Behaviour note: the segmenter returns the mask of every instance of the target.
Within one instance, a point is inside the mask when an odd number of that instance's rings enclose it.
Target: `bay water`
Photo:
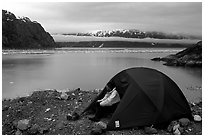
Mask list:
[[[181,48],[134,48],[130,49],[124,48],[60,48],[62,49],[48,50],[15,50],[3,51],[2,56],[2,98],[15,98],[21,96],[26,96],[37,90],[51,89],[64,90],[62,89],[70,90],[80,88],[83,90],[87,90],[102,89],[111,78],[119,72],[125,69],[133,67],[146,67],[156,69],[162,72],[171,78],[177,84],[184,94],[189,102],[199,102],[202,98],[202,68],[172,67],[163,65],[163,62],[157,62],[149,60],[155,57],[163,57],[170,54],[174,54],[182,50]]]

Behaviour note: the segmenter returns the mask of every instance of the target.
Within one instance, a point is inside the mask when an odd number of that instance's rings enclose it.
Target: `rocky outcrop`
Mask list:
[[[40,49],[41,48],[51,48],[55,46],[55,44],[54,40],[50,34],[44,30],[44,29],[39,23],[35,21],[31,21],[29,18],[25,17],[17,19],[15,15],[12,13],[5,10],[2,10],[2,48],[5,49],[5,48],[12,49],[12,48],[19,49],[24,48],[22,49],[36,48]]]
[[[177,53],[178,54],[171,55],[161,58],[159,57],[151,59],[151,60],[156,61],[163,61],[165,62],[164,65],[171,66],[179,66],[196,67],[202,67],[202,41],[198,42],[197,44],[182,51]]]

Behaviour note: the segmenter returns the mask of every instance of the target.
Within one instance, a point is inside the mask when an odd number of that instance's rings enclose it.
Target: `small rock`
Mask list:
[[[21,130],[26,130],[29,126],[29,120],[28,119],[24,119],[19,121],[18,122],[17,128]]]
[[[196,105],[194,102],[190,103],[194,106]]]
[[[34,102],[30,101],[29,100],[28,104],[32,104]]]
[[[72,120],[72,116],[69,112],[69,114],[67,114],[67,120]]]
[[[75,93],[72,93],[73,96],[75,96]]]
[[[42,135],[43,134],[49,131],[49,129],[45,127],[46,128],[40,128],[39,131]]]
[[[44,106],[48,103],[45,101],[43,101],[42,104]]]
[[[2,111],[7,111],[9,108],[9,106],[5,105],[2,109]]]
[[[173,126],[173,131],[177,130],[180,126],[180,124],[177,124]]]
[[[64,124],[62,120],[61,122],[60,122],[56,125],[56,129],[62,130],[64,128]]]
[[[19,116],[23,115],[22,111],[19,109],[16,111],[16,115]]]
[[[14,120],[12,123],[15,128],[17,128],[18,124],[18,120]]]
[[[184,128],[182,127],[177,128],[179,129],[180,133],[183,133],[184,132]]]
[[[179,122],[181,126],[185,127],[189,125],[190,121],[188,118],[183,118],[179,119]]]
[[[80,88],[77,88],[76,91],[80,91]]]
[[[18,129],[15,134],[16,135],[22,135],[22,132]]]
[[[169,125],[167,129],[168,132],[172,132],[173,131],[173,127],[179,123],[176,121],[172,121]]]
[[[60,96],[61,99],[66,100],[67,100],[69,96],[64,92],[62,92],[62,94]]]
[[[80,97],[78,101],[79,103],[83,102],[83,99],[81,98]]]
[[[79,118],[80,117],[78,113],[74,112],[73,111],[72,117],[73,115],[73,120],[78,120]]]
[[[198,115],[194,115],[194,121],[198,122],[202,121],[202,118]]]
[[[169,125],[167,129],[168,132],[172,132],[173,128],[173,125]]]
[[[78,96],[79,95],[80,96],[84,93],[79,92]]]
[[[46,112],[50,111],[50,108],[48,108],[44,111]]]
[[[106,129],[107,128],[107,124],[101,121],[97,122],[96,125],[99,125],[101,127],[103,128],[101,129]]]
[[[158,132],[155,128],[151,127],[145,127],[144,130],[146,134],[157,134]]]
[[[189,129],[187,130],[191,132],[193,130],[191,128],[187,128]]]
[[[150,60],[154,61],[161,61],[161,58],[159,57],[157,57]]]
[[[32,125],[32,126],[29,131],[30,134],[34,134],[33,135],[38,133],[40,128],[40,126],[36,124]]]
[[[43,118],[46,120],[51,121],[53,119],[51,118]]]
[[[20,99],[19,97],[19,102],[24,102],[26,98],[27,97],[21,97]]]
[[[68,114],[67,116],[67,120],[74,120],[74,121],[79,119],[79,117],[80,117],[78,113],[74,112],[72,114]]]
[[[101,128],[95,127],[97,128],[94,128],[92,129],[90,134],[93,135],[100,135],[104,133],[104,130]]]
[[[70,123],[67,121],[62,122],[64,123],[64,126],[66,126]]]
[[[179,129],[177,129],[174,131],[174,135],[181,135],[181,131],[180,133]]]

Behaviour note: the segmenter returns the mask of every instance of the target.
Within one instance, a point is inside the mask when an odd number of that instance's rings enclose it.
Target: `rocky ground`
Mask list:
[[[27,135],[27,134],[31,135],[35,134],[40,135],[68,135],[66,134],[73,135],[90,135],[93,128],[94,129],[98,124],[89,120],[87,114],[79,119],[74,121],[69,119],[68,117],[75,112],[79,114],[83,111],[92,100],[96,97],[100,90],[88,91],[83,91],[79,89],[75,89],[77,90],[61,92],[56,90],[35,91],[30,96],[13,99],[7,99],[2,101],[2,134],[5,135]],[[202,122],[198,119],[200,122],[184,120],[184,122],[178,121],[173,121],[173,128],[171,124],[168,129],[158,130],[155,134],[164,135],[179,134],[172,131],[173,129],[177,127],[181,134],[193,135],[202,134]],[[109,135],[130,135],[134,134],[137,135],[150,134],[141,128],[135,127],[136,128],[119,131],[107,131],[102,134]],[[189,103],[192,109],[193,116],[194,115],[202,116],[202,102],[197,103]],[[102,119],[102,124],[107,123],[108,119]]]

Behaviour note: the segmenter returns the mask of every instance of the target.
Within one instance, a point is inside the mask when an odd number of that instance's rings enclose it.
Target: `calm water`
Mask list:
[[[202,69],[195,69],[176,67],[170,67],[162,65],[162,62],[154,62],[149,59],[160,56],[162,57],[179,51],[183,49],[168,49],[164,48],[160,49],[151,49],[139,48],[137,49],[61,49],[50,51],[20,51],[4,52],[2,56],[2,92],[3,98],[13,98],[19,96],[25,96],[29,94],[34,90],[53,89],[74,89],[79,87],[83,90],[88,90],[99,89],[103,88],[108,81],[116,74],[122,70],[127,68],[134,67],[147,67],[154,68],[164,73],[176,82],[183,92],[189,101],[196,101],[201,100],[202,84]]]

